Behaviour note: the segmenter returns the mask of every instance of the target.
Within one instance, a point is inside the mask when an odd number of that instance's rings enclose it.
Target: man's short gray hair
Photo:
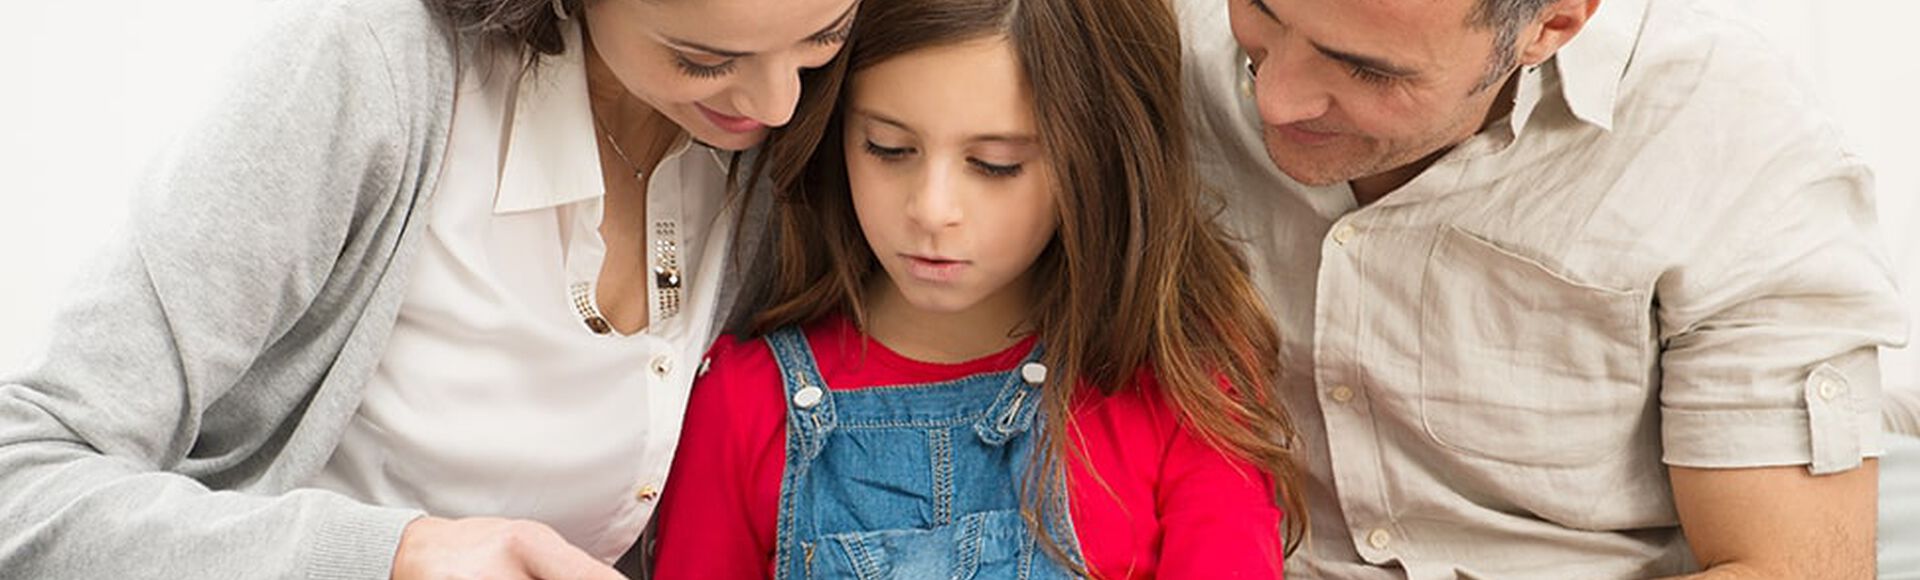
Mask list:
[[[1476,0],[1476,6],[1467,19],[1470,26],[1493,29],[1495,33],[1494,51],[1486,75],[1473,91],[1477,93],[1503,81],[1508,73],[1514,69],[1518,58],[1515,47],[1520,30],[1536,18],[1545,7],[1558,0]]]

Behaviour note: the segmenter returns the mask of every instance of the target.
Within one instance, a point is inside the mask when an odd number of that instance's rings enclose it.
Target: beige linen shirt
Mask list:
[[[1243,55],[1228,31],[1228,0],[1179,0],[1187,50],[1186,77],[1202,175],[1225,197],[1225,223],[1245,241],[1257,281],[1274,311],[1284,342],[1283,398],[1301,430],[1312,534],[1287,567],[1291,576],[1313,578],[1638,578],[1695,568],[1678,525],[1666,465],[1721,468],[1803,465],[1820,474],[1845,471],[1880,453],[1878,347],[1904,343],[1906,324],[1876,227],[1870,175],[1811,104],[1803,86],[1757,35],[1703,3],[1678,0],[1605,0],[1587,30],[1548,63],[1521,74],[1512,115],[1455,148],[1410,183],[1368,207],[1358,207],[1348,186],[1304,187],[1283,176],[1266,156]]]

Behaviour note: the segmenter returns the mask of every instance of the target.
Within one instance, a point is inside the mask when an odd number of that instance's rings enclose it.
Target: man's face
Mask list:
[[[1501,86],[1484,86],[1494,49],[1495,29],[1467,24],[1476,0],[1228,0],[1233,33],[1256,73],[1255,90],[1269,156],[1280,169],[1304,184],[1325,185],[1379,175],[1403,167],[1464,141],[1480,129]]]

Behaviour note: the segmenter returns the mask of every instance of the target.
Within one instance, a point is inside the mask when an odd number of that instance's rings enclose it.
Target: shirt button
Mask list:
[[[711,362],[711,358],[707,357],[702,359],[701,363],[697,370],[696,376],[703,377],[710,370]]]
[[[646,484],[639,487],[635,493],[635,499],[640,502],[649,502],[658,498],[660,492],[658,488],[651,484]]]
[[[1350,225],[1343,224],[1337,227],[1332,234],[1332,238],[1335,243],[1341,245],[1345,245],[1357,234],[1357,230]]]
[[[1344,404],[1350,402],[1354,397],[1354,392],[1351,388],[1344,385],[1340,385],[1333,388],[1330,393],[1331,398],[1338,403]]]
[[[652,362],[652,371],[659,377],[664,377],[671,373],[672,367],[672,361],[668,356],[662,355],[654,358]]]
[[[1391,533],[1384,529],[1375,529],[1368,533],[1366,540],[1369,545],[1377,550],[1384,550],[1391,544],[1393,539]]]
[[[1821,399],[1830,401],[1838,396],[1841,391],[1841,387],[1837,382],[1830,379],[1823,379],[1818,386],[1818,394]]]

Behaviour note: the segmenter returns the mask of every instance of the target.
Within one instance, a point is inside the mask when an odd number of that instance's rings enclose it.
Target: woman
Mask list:
[[[789,119],[804,87],[833,85],[857,0],[308,0],[267,32],[216,111],[158,166],[124,235],[80,283],[42,360],[0,384],[0,567],[33,578],[219,577],[413,578],[485,573],[532,577],[605,577],[645,526],[670,459],[699,352],[712,340],[740,204],[727,187],[734,156]]]

